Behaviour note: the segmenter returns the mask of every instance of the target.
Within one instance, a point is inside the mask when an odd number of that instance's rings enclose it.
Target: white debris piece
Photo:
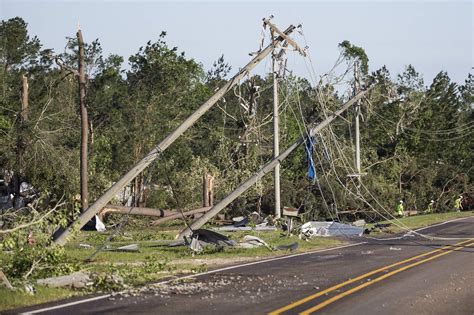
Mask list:
[[[95,216],[95,223],[96,221],[95,227],[97,231],[102,232],[106,231],[106,229],[104,224],[96,214]]]
[[[300,237],[305,237],[309,238],[318,236],[322,237],[339,236],[362,236],[364,229],[361,227],[357,227],[352,225],[339,223],[332,221],[327,222],[319,221],[311,221],[306,223],[301,226],[301,232]]]
[[[239,247],[244,248],[253,248],[257,247],[264,246],[270,249],[272,248],[263,240],[255,236],[248,235],[247,234],[239,244]]]
[[[90,284],[91,280],[89,274],[82,272],[75,272],[75,273],[68,275],[48,278],[42,279],[37,280],[37,284],[50,287],[66,287],[79,288],[83,288]]]

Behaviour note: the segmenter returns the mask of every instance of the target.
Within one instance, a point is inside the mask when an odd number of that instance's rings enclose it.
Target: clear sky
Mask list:
[[[369,64],[371,72],[386,64],[393,76],[402,71],[406,65],[411,64],[422,74],[428,86],[439,71],[445,70],[455,82],[463,83],[473,65],[473,1],[262,1],[99,1],[86,1],[0,0],[2,20],[17,16],[23,17],[29,25],[30,33],[38,36],[45,48],[54,48],[56,52],[62,52],[66,43],[65,36],[73,37],[79,21],[86,42],[98,38],[106,54],[114,53],[124,56],[125,60],[149,40],[155,41],[163,30],[167,32],[167,43],[171,46],[176,46],[188,56],[203,64],[207,70],[222,53],[234,70],[245,65],[249,60],[248,53],[258,49],[263,17],[274,16],[273,22],[283,30],[290,24],[302,24],[305,38],[297,34],[293,37],[303,46],[308,45],[313,63],[318,75],[330,69],[338,55],[338,43],[346,40],[365,49],[370,59]],[[303,59],[292,53],[289,59],[289,66],[299,75],[308,77],[309,73]],[[259,70],[264,71],[265,63]]]

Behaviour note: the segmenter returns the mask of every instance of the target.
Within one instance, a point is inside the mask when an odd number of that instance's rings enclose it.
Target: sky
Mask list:
[[[289,24],[302,25],[303,35],[295,33],[291,36],[303,47],[308,46],[311,59],[301,57],[295,52],[288,52],[288,67],[297,75],[310,78],[313,68],[317,76],[329,71],[339,55],[338,44],[347,39],[353,44],[364,48],[369,58],[369,70],[374,71],[386,65],[394,77],[410,63],[423,76],[426,86],[430,84],[435,75],[441,71],[447,71],[452,80],[462,84],[472,70],[474,57],[473,22],[474,8],[473,1],[278,1],[116,1],[86,1],[0,0],[2,21],[19,15],[27,22],[30,34],[38,36],[45,48],[52,48],[57,52],[65,51],[66,37],[74,37],[79,23],[86,42],[99,38],[106,55],[113,53],[123,56],[126,60],[149,41],[156,41],[162,30],[167,32],[166,42],[202,64],[207,70],[222,53],[233,69],[231,73],[244,66],[250,59],[249,53],[258,50],[261,38],[262,18],[274,15],[272,22],[284,31]],[[262,73],[269,70],[270,61],[265,61],[255,72]]]

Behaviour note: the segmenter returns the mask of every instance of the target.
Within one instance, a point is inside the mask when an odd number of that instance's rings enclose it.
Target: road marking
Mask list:
[[[172,282],[201,276],[238,268],[243,267],[274,261],[281,260],[304,255],[308,255],[316,253],[331,251],[360,245],[367,244],[367,242],[358,242],[360,243],[349,244],[330,248],[322,249],[295,254],[288,255],[247,263],[225,267],[213,270],[191,275],[184,276],[177,278],[159,282],[152,284],[157,285],[164,284]],[[34,314],[67,307],[75,305],[94,301],[107,298],[111,296],[111,294],[104,295],[98,296],[91,298],[87,298],[82,300],[53,306],[39,309],[22,313],[20,314]],[[122,291],[115,294],[123,293],[127,291]]]
[[[358,243],[350,244],[331,248],[316,250],[303,253],[294,254],[262,260],[254,262],[246,263],[222,268],[200,273],[192,275],[183,276],[178,278],[155,283],[155,285],[164,284],[172,282],[201,276],[215,273],[228,270],[235,269],[252,265],[274,261],[281,260],[304,255],[308,255],[316,253],[330,251],[340,249],[366,244],[369,242],[360,242]],[[94,301],[107,298],[111,296],[111,294],[103,295],[84,299],[77,301],[53,306],[27,312],[21,314],[34,314],[67,307],[75,305]],[[417,230],[424,229],[435,226],[463,219],[470,218],[466,217],[444,222],[439,224],[426,227]],[[116,293],[119,294],[127,291],[123,291]]]
[[[452,247],[459,246],[472,241],[472,239],[469,240],[460,242],[460,243],[445,246],[439,249],[435,250],[422,254],[400,261],[390,265],[386,266],[380,268],[351,279],[321,291],[299,300],[281,308],[269,313],[269,315],[275,315],[280,314],[286,311],[296,307],[323,295],[355,282],[363,279],[367,277],[399,265],[439,252]]]
[[[35,314],[37,313],[44,312],[57,309],[76,305],[84,303],[103,299],[111,296],[111,294],[107,294],[107,295],[96,296],[96,297],[86,299],[72,302],[50,307],[40,309],[21,313],[19,314]]]
[[[464,217],[450,220],[442,222],[437,224],[431,225],[414,230],[416,232],[430,228],[434,227],[439,226],[453,222],[454,222],[469,218],[473,218],[473,216],[466,216],[468,217]]]
[[[392,271],[388,273],[370,281],[348,290],[329,299],[319,304],[300,313],[300,315],[308,315],[316,311],[321,309],[330,304],[344,297],[385,279],[403,271],[414,267],[440,257],[461,249],[467,246],[474,245],[474,242],[464,246],[460,246],[451,250],[447,251],[414,263],[400,268]]]

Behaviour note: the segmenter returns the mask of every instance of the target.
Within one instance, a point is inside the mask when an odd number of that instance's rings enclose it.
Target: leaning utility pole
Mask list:
[[[193,230],[198,229],[243,193],[253,185],[265,175],[270,172],[282,161],[299,146],[305,142],[306,138],[301,136],[297,141],[277,157],[268,162],[255,174],[239,186],[231,193],[214,206],[201,217],[196,220],[188,227],[181,231],[177,238],[182,238],[191,234]],[[341,108],[330,115],[322,122],[316,126],[310,129],[308,137],[312,137],[318,133],[342,113],[364,96],[370,89],[360,92],[342,106]]]
[[[179,126],[163,140],[150,152],[124,175],[90,206],[86,211],[81,214],[77,220],[64,230],[57,231],[53,237],[55,244],[64,245],[67,241],[68,236],[73,232],[73,229],[80,229],[111,200],[114,196],[137,176],[149,165],[179,137],[188,129],[217,102],[221,98],[262,60],[273,50],[276,42],[281,42],[291,40],[287,37],[296,27],[291,25],[275,39],[273,43],[269,44],[266,48],[262,50],[243,68],[228,82],[220,89],[207,101],[203,104]]]

